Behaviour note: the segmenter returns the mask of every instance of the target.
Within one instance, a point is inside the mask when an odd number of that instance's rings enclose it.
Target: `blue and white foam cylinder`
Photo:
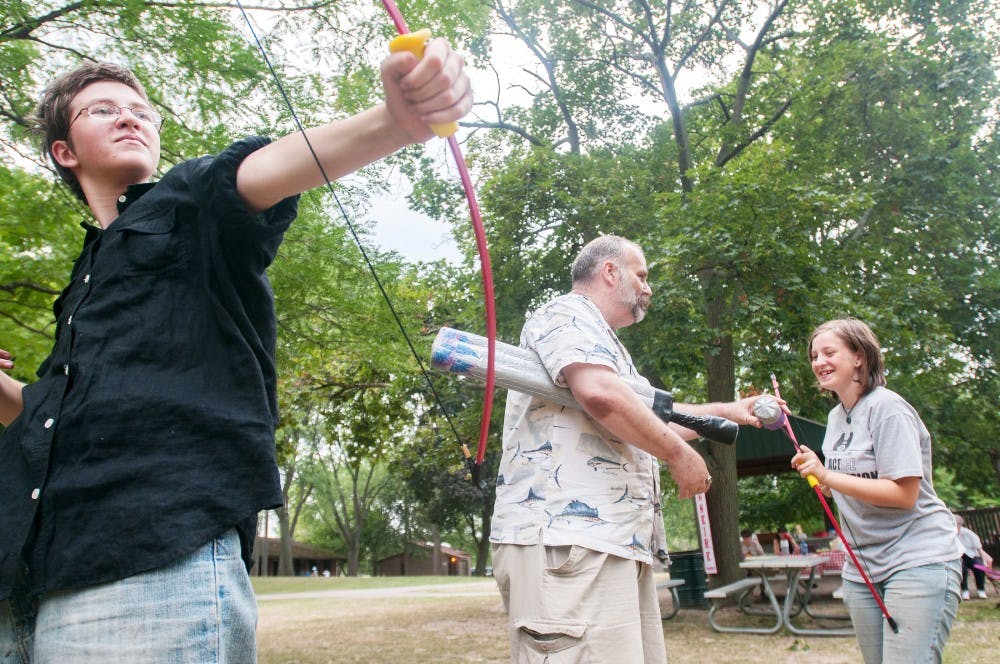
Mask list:
[[[784,427],[786,420],[786,416],[775,398],[769,395],[763,395],[754,402],[754,414],[761,422],[766,429],[774,431]]]
[[[496,341],[495,384],[499,387],[519,391],[548,402],[580,410],[581,406],[576,401],[569,389],[555,385],[534,351]],[[485,379],[488,363],[488,343],[486,337],[445,327],[440,329],[432,345],[431,367],[440,371],[466,376],[479,380]],[[734,444],[740,428],[735,422],[709,415],[691,415],[673,410],[673,397],[669,392],[652,387],[648,382],[623,378],[640,399],[664,421],[676,423],[691,430],[708,439],[726,444]]]

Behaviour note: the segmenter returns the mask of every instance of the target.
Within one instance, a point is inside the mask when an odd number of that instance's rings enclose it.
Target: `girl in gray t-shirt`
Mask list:
[[[809,337],[808,354],[820,388],[835,395],[840,403],[830,411],[823,446],[825,464],[806,446],[791,461],[803,477],[815,476],[824,492],[834,498],[851,545],[899,627],[898,634],[887,628],[882,612],[850,558],[843,569],[844,597],[866,663],[939,661],[957,611],[962,553],[953,516],[932,487],[930,434],[914,409],[901,397],[885,387],[884,365],[878,340],[866,324],[853,318],[822,323]]]

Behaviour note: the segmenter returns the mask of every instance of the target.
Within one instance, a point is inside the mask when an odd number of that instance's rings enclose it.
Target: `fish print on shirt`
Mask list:
[[[617,499],[614,504],[623,503],[628,503],[635,506],[644,507],[648,506],[650,502],[648,498],[642,498],[636,497],[630,494],[630,490],[628,484],[626,484],[625,488],[620,498]]]
[[[524,499],[518,502],[517,504],[523,507],[530,507],[536,503],[545,501],[545,497],[540,495],[535,492],[534,488],[529,488],[528,496]]]
[[[561,513],[554,515],[547,512],[550,526],[556,521],[560,520],[570,523],[584,523],[594,526],[609,523],[601,518],[597,509],[581,501],[573,500],[569,502]]]
[[[645,554],[649,553],[648,547],[643,545],[639,540],[636,534],[633,532],[632,540],[630,544],[625,547],[634,552]]]
[[[531,463],[543,458],[551,456],[553,448],[551,442],[546,441],[543,445],[535,449],[522,451],[519,444],[514,456],[515,459],[519,459],[525,463]]]
[[[628,463],[619,463],[603,457],[597,456],[593,456],[586,462],[588,467],[595,471],[614,472],[620,471],[625,472],[629,471]]]

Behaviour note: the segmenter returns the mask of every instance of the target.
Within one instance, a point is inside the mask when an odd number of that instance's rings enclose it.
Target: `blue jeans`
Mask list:
[[[899,634],[894,633],[885,621],[878,605],[865,584],[844,580],[843,587],[844,601],[848,608],[861,651],[866,664],[920,664],[942,661],[942,653],[958,610],[961,561],[957,559],[949,562],[931,564],[898,571],[875,586],[883,596],[888,611],[899,627]]]
[[[104,664],[115,662],[150,664],[239,664],[256,662],[255,629],[257,614],[256,599],[240,554],[240,541],[233,528],[191,554],[166,567],[102,585],[44,595],[36,602],[27,601],[21,592],[0,603],[0,664]]]

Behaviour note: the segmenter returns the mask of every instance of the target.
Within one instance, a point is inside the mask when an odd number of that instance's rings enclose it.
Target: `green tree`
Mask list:
[[[370,518],[377,513],[376,502],[389,484],[385,472],[385,463],[393,445],[412,420],[403,391],[379,389],[389,381],[362,364],[356,370],[367,377],[367,387],[349,392],[341,402],[330,404],[329,410],[322,415],[325,425],[320,436],[314,441],[315,447],[306,473],[313,488],[313,503],[320,521],[344,543],[348,560],[348,576],[358,575],[364,535]]]

